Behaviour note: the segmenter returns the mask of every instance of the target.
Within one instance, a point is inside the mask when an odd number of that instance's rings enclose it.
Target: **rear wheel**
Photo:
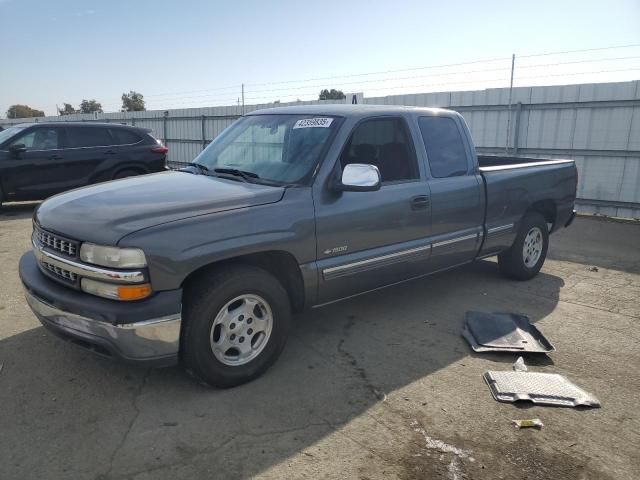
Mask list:
[[[116,179],[120,179],[133,176],[139,175],[142,173],[137,170],[131,169],[125,169],[116,173],[113,177],[114,181]]]
[[[519,280],[527,280],[532,278],[540,271],[545,260],[548,248],[549,237],[547,224],[545,219],[540,213],[532,212],[526,215],[523,219],[517,236],[511,248],[506,251],[499,254],[498,259],[499,268],[502,274],[509,278]]]
[[[227,388],[245,383],[258,377],[275,362],[285,345],[291,321],[291,313],[289,301],[286,291],[275,277],[260,268],[249,266],[232,266],[200,277],[194,281],[185,294],[184,315],[184,326],[181,344],[181,356],[186,370],[199,380],[215,387]]]

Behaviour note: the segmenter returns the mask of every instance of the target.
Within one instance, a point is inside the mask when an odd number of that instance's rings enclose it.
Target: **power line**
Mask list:
[[[382,79],[371,79],[352,82],[341,82],[334,86],[341,87],[345,85],[359,85],[367,83],[375,83],[389,81],[395,81],[422,78],[427,78],[439,76],[461,75],[465,74],[502,71],[509,71],[510,67],[502,67],[504,68],[482,69],[436,73],[425,75],[386,78]],[[609,58],[566,62],[560,62],[545,64],[540,64],[518,67],[521,68],[535,68],[584,63],[591,63],[603,61],[611,61],[620,60],[639,59],[640,56],[631,56],[627,57]],[[297,90],[309,88],[321,88],[326,85],[319,84],[310,86],[288,87],[273,89],[252,90],[251,93],[265,93],[282,91]]]
[[[245,84],[245,86],[256,86],[275,85],[289,83],[300,83],[309,81],[328,80],[343,78],[349,78],[363,76],[388,74],[389,73],[397,73],[420,70],[460,66],[482,63],[487,63],[504,60],[507,60],[511,57],[503,57],[499,58],[481,60],[449,64],[437,65],[398,69],[382,71],[343,75],[323,77],[319,77],[303,79],[261,83],[253,84]]]
[[[240,84],[236,85],[232,85],[224,87],[217,87],[209,89],[196,90],[188,91],[176,92],[160,93],[145,95],[145,97],[154,97],[165,96],[185,94],[193,93],[197,93],[209,91],[215,91],[226,90],[235,88],[236,89],[240,89]]]
[[[300,84],[314,81],[344,79],[391,74],[424,70],[431,70],[479,64],[488,64],[492,62],[507,61],[509,57],[417,67],[351,74],[309,78],[303,79],[247,84],[249,86],[260,86],[291,85],[278,88],[252,90],[249,94],[264,93],[273,93],[277,96],[279,92],[300,91],[296,94],[286,95],[285,97],[315,95],[315,92],[306,93],[305,90],[324,88],[325,84],[303,85],[292,86],[296,83]],[[146,95],[146,98],[155,99],[154,103],[162,103],[166,108],[175,105],[184,105],[200,101],[206,101],[235,103],[239,84],[230,86],[170,93],[169,92]],[[473,69],[462,71],[436,72],[422,75],[399,76],[384,78],[371,78],[354,81],[339,81],[336,87],[395,82],[414,79],[463,75],[477,73],[506,71],[508,67],[499,68]],[[609,57],[527,65],[519,65],[516,70],[554,67],[564,65],[571,65],[639,59],[639,55],[633,56]],[[640,43],[596,48],[559,51],[525,55],[518,55],[518,59],[577,53],[613,50],[640,47]],[[401,88],[416,88],[429,86],[467,84],[471,83],[484,84],[488,82],[506,81],[503,77],[494,79],[457,82],[431,83],[415,85],[386,86],[369,88],[365,87],[367,91],[390,90]],[[533,76],[516,76],[517,80],[537,78],[569,76],[634,71],[639,70],[632,68],[581,72],[571,72]],[[271,98],[267,96],[247,97],[247,101]],[[105,108],[119,109],[119,103],[105,104]],[[187,93],[199,93],[202,92],[221,92],[178,97]],[[223,93],[222,90],[236,89],[236,92]],[[163,99],[159,97],[175,97]]]
[[[544,67],[564,65],[574,64],[589,63],[625,60],[636,59],[640,59],[640,54],[635,56],[619,57],[600,58],[598,59],[582,60],[563,62],[558,62],[546,64],[521,65],[517,66],[517,69],[523,69],[540,67]]]
[[[601,51],[615,49],[631,48],[636,47],[640,47],[640,44],[626,44],[628,45],[623,45],[603,47],[597,48],[584,49],[561,51],[551,52],[535,54],[523,55],[517,55],[517,58],[529,58],[534,57],[555,55],[562,54],[577,53],[597,51]]]
[[[612,73],[621,72],[636,71],[640,71],[640,67],[638,68],[619,69],[607,70],[593,71],[564,73],[529,76],[519,77],[516,76],[515,79],[523,79],[542,78],[564,76],[569,76],[584,75],[593,74]]]
[[[510,60],[510,56],[497,58],[463,62],[398,69],[342,75],[319,77],[314,77],[302,79],[277,81],[251,84],[244,85],[250,87],[302,83],[314,81],[327,80],[331,80],[384,74],[453,67]],[[525,55],[518,55],[517,59],[529,58],[564,54],[611,50],[629,48],[640,47],[640,44],[629,44],[622,45],[585,49],[558,51]],[[168,92],[145,95],[145,97],[151,98],[181,95],[192,93],[215,92],[232,89],[240,89],[240,85],[231,85],[222,87],[216,87],[208,89],[174,92]],[[584,60],[572,62],[561,62],[557,64],[567,64],[586,62],[605,61],[610,59],[597,59],[595,60]],[[261,89],[260,92],[276,91],[275,89],[271,90]],[[521,66],[518,68],[533,68],[535,66]],[[195,96],[179,97],[180,98],[196,98]],[[286,88],[276,90],[283,92]],[[634,57],[618,57],[621,59]],[[368,84],[375,80],[367,80]],[[548,64],[547,66],[554,66],[555,64]],[[202,97],[209,97],[209,95],[202,95]],[[348,84],[354,84],[357,82],[352,82]],[[322,85],[313,88],[323,87]],[[342,82],[343,85],[348,83]],[[489,71],[494,69],[486,69]],[[304,87],[296,87],[300,89]]]
[[[433,65],[400,69],[394,69],[381,71],[342,75],[319,77],[315,77],[303,79],[269,82],[250,84],[244,84],[249,87],[299,83],[312,81],[342,79],[340,78],[350,78],[362,76],[379,75],[391,73],[398,73],[421,70],[470,65],[474,64],[510,60],[510,57],[500,57],[496,58],[447,64]],[[517,55],[518,59],[562,54],[586,52],[628,48],[640,47],[640,43],[587,49],[559,51],[525,55]],[[234,86],[220,87],[209,89],[181,92],[154,94],[148,96],[159,96],[174,95],[186,93],[198,93],[208,91],[216,91],[225,89],[238,88],[239,84]]]
[[[382,71],[339,76],[320,77],[298,80],[292,80],[254,84],[246,84],[246,86],[256,86],[301,83],[317,80],[349,78],[365,76],[440,68],[492,62],[500,60],[508,60],[508,57],[503,58],[448,64]],[[365,83],[374,83],[378,81],[411,79],[432,76],[438,76],[496,71],[508,70],[508,66],[503,68],[480,69],[457,72],[446,72],[417,76],[395,77],[388,79],[372,79],[355,82],[342,82],[337,86]],[[640,56],[629,56],[625,57],[603,58],[593,59],[518,66],[519,69],[598,62],[638,59]],[[172,96],[191,93],[214,92],[232,88],[239,89],[239,85],[207,89],[179,92],[144,95],[148,97]],[[606,47],[598,49],[588,49],[521,56],[517,58],[525,58],[566,53],[593,51],[638,46],[640,44],[616,47]],[[253,90],[254,93],[263,93],[285,91],[293,89],[316,88],[321,88],[326,85],[314,85],[312,86],[284,87],[282,88]],[[174,100],[197,98],[227,98],[229,94],[212,95],[205,94],[177,98]]]
[[[397,89],[412,88],[424,87],[429,86],[450,85],[469,84],[473,83],[474,84],[491,82],[506,81],[506,78],[495,78],[491,79],[479,80],[464,81],[460,81],[433,83],[413,85],[382,86],[382,87],[369,88],[368,91],[391,90]],[[273,96],[264,96],[262,97],[250,97],[246,100],[255,100],[273,98]],[[285,98],[296,95],[288,95],[283,98]],[[312,93],[307,94],[301,94],[304,95],[308,95]]]
[[[423,78],[462,75],[477,73],[504,71],[509,70],[508,66],[503,68],[479,69],[462,71],[444,72],[434,73],[426,75],[420,75],[374,79],[368,79],[351,82],[343,82],[336,85],[338,88],[349,85],[358,85]],[[640,56],[626,56],[628,57],[600,58],[596,59],[549,63],[520,66],[519,69],[524,69],[548,67],[564,65],[625,60],[636,59],[640,58]],[[228,93],[226,94],[210,94],[196,95],[166,99],[172,103],[164,103],[166,106],[179,105],[189,100],[196,99],[209,100],[213,101],[218,100],[233,102],[236,98],[230,98]],[[291,87],[284,87],[272,89],[251,90],[251,94],[262,93],[268,93],[285,92],[293,90],[301,90],[323,88],[325,84],[319,84],[315,85],[310,85]],[[106,106],[114,106],[117,104],[109,104]],[[252,98],[267,98],[267,97],[253,97]]]
[[[466,81],[450,81],[434,83],[426,83],[407,85],[396,85],[392,86],[388,85],[377,87],[368,88],[367,91],[374,91],[404,89],[428,87],[447,85],[481,84],[496,82],[504,82],[507,78],[498,77],[500,78],[482,79],[477,79]],[[640,71],[640,68],[626,68],[624,69],[619,69],[593,70],[577,72],[569,72],[554,74],[519,76],[515,76],[516,80],[570,76],[636,71]],[[192,103],[200,101],[196,99],[189,102],[189,98],[199,98],[197,97],[187,97],[181,101],[177,99],[174,103],[164,104],[166,108],[173,105],[183,105]],[[316,93],[311,91],[309,92],[300,92],[296,94],[285,95],[284,98],[306,96],[312,95],[315,97]],[[273,95],[265,95],[248,97],[245,99],[251,101],[258,100],[273,99]],[[205,99],[208,100],[216,100],[227,101],[232,103],[236,100],[218,96]],[[374,80],[380,83],[402,79],[403,78],[397,78]],[[468,72],[454,72],[447,75],[463,74]],[[315,88],[315,86],[300,87],[303,88]],[[418,76],[412,78],[424,78],[424,76]],[[267,90],[262,93],[267,93],[271,90]],[[253,93],[259,93],[257,90]],[[554,64],[547,64],[553,66]]]
[[[479,80],[446,82],[410,85],[384,86],[373,88],[369,88],[368,91],[391,90],[397,89],[414,88],[448,85],[476,84],[494,82],[505,82],[506,78],[493,78],[491,79]],[[627,69],[611,69],[605,70],[576,72],[556,74],[536,75],[529,76],[513,77],[517,80],[563,76],[570,76],[596,74],[635,71],[640,71],[640,68],[629,68]],[[273,98],[272,96],[264,96],[260,97],[250,97],[246,100],[259,100]],[[287,98],[296,95],[288,95],[283,98]],[[301,94],[305,96],[310,94]],[[428,92],[420,92],[424,94]]]

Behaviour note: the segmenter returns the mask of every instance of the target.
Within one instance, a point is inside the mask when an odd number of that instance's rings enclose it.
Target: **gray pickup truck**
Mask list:
[[[285,345],[293,313],[496,255],[500,271],[509,278],[526,281],[536,275],[545,260],[550,233],[572,223],[578,173],[573,161],[478,156],[463,118],[455,112],[438,109],[380,106],[326,105],[279,108],[252,112],[225,130],[188,166],[180,170],[103,183],[54,196],[41,204],[33,216],[33,249],[20,260],[20,273],[30,307],[45,327],[64,338],[107,356],[160,367],[180,361],[193,376],[214,386],[229,387],[254,379],[274,363]]]

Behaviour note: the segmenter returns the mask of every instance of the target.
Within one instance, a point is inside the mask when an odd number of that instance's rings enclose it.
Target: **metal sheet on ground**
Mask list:
[[[470,311],[466,313],[464,327],[462,333],[463,337],[468,341],[474,351],[478,352],[495,351],[518,352],[547,353],[554,351],[554,347],[535,326],[530,323],[528,316],[509,313],[494,312],[494,313]]]
[[[537,404],[570,407],[580,406],[600,407],[600,403],[596,397],[577,386],[562,375],[545,373],[531,372],[499,371],[488,371],[483,376],[495,400],[503,402],[513,402],[521,400],[526,400]]]

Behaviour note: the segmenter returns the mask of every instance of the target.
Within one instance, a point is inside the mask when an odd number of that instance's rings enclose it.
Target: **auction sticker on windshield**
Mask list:
[[[322,117],[315,118],[309,118],[298,120],[294,125],[293,129],[304,128],[328,128],[331,124],[334,118]]]

